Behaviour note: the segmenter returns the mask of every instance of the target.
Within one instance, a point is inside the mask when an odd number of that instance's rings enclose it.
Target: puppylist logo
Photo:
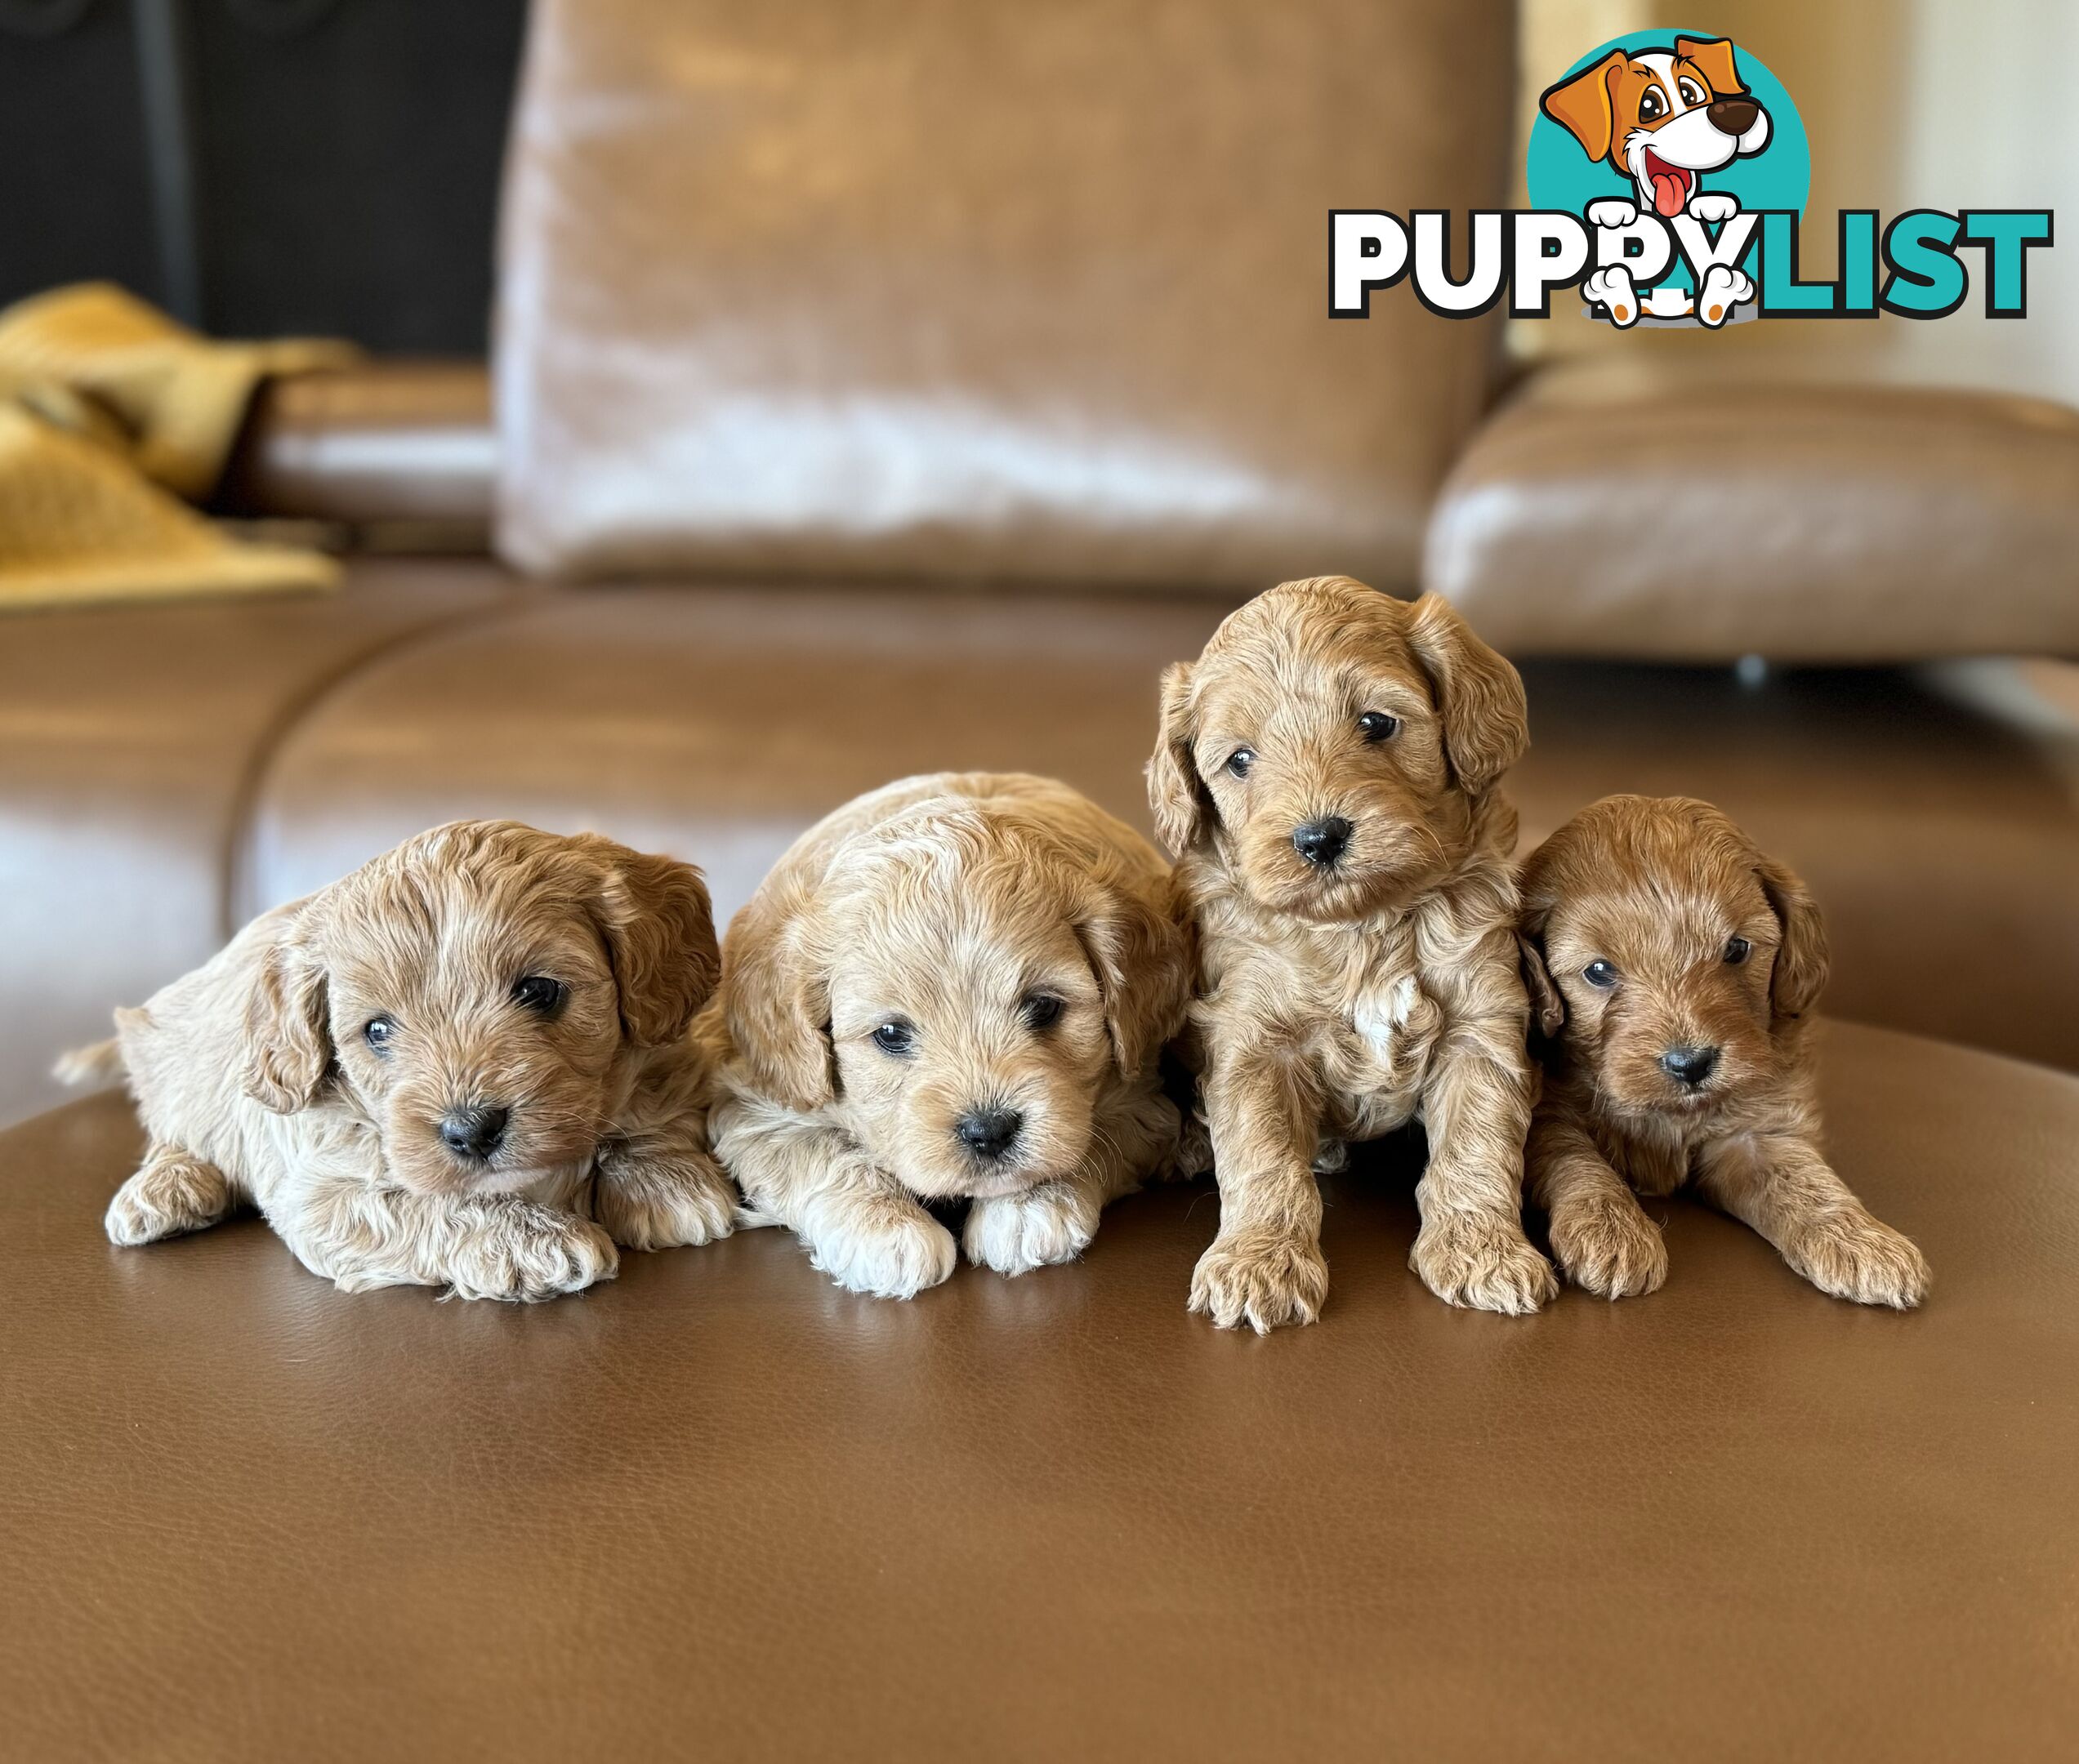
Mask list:
[[[1526,170],[1531,209],[1475,211],[1468,216],[1466,276],[1453,280],[1451,213],[1337,209],[1330,212],[1330,315],[1368,317],[1372,292],[1407,279],[1421,304],[1441,317],[1473,318],[1506,297],[1512,316],[1549,317],[1553,292],[1576,286],[1590,316],[1617,327],[1720,327],[1756,318],[1943,318],[1963,306],[1976,268],[1988,318],[2025,318],[2029,251],[2054,243],[2054,216],[2049,210],[1913,209],[1885,221],[1876,210],[1842,210],[1836,217],[1837,268],[1833,281],[1804,280],[1799,268],[1800,230],[1809,186],[1810,157],[1802,122],[1787,91],[1760,60],[1729,40],[1671,31],[1644,33],[1598,47],[1543,92],[1528,141]]]

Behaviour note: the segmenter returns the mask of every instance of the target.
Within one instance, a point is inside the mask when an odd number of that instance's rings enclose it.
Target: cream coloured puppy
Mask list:
[[[702,1024],[716,1036],[719,1074],[714,1146],[756,1214],[793,1229],[823,1270],[852,1291],[905,1298],[947,1278],[957,1259],[953,1236],[921,1203],[966,1199],[965,1246],[970,1258],[1011,1275],[1075,1258],[1092,1238],[1102,1206],[1176,1160],[1180,1120],[1158,1082],[1157,1061],[1185,1011],[1190,956],[1167,866],[1146,841],[1064,784],[1029,776],[971,773],[912,777],[869,793],[833,813],[798,840],[729,927],[718,1000]]]
[[[417,836],[315,894],[259,917],[210,962],[118,1016],[118,1036],[71,1058],[60,1074],[76,1079],[127,1072],[149,1143],[142,1164],[111,1202],[105,1228],[118,1245],[138,1245],[212,1225],[239,1203],[257,1205],[303,1265],[349,1291],[401,1284],[446,1285],[464,1298],[542,1299],[613,1276],[618,1244],[644,1250],[701,1243],[730,1231],[735,1197],[705,1147],[704,1073],[685,1031],[716,982],[718,959],[707,893],[697,869],[592,836],[559,837],[512,822],[457,822]]]

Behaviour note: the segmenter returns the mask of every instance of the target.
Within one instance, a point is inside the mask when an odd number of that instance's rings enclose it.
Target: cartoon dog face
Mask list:
[[[457,822],[416,837],[306,901],[259,973],[247,1014],[247,1094],[276,1113],[292,1114],[335,1094],[376,1128],[390,1178],[426,1194],[506,1192],[593,1154],[613,1108],[612,1081],[624,1049],[660,1046],[678,1039],[713,987],[719,964],[707,892],[698,870],[591,835],[562,838],[511,822]]]
[[[1572,132],[1591,160],[1605,160],[1633,181],[1640,206],[1668,219],[1683,212],[1698,190],[1702,173],[1762,151],[1770,137],[1770,118],[1741,82],[1730,42],[1677,38],[1673,51],[1613,49],[1603,60],[1546,91],[1540,101],[1542,112]]]
[[[1547,840],[1527,862],[1523,872],[1524,966],[1539,1030],[1593,1079],[1604,1105],[1622,1116],[1671,1116],[1699,1122],[1753,1098],[1781,1080],[1781,1033],[1816,1002],[1827,970],[1824,931],[1816,904],[1796,875],[1762,853],[1721,811],[1692,799],[1612,796],[1590,806]]]

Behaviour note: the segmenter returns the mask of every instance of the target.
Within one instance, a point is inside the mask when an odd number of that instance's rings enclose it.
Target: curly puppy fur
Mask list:
[[[1823,1158],[1809,1041],[1809,1017],[1827,975],[1827,952],[1821,914],[1800,879],[1762,853],[1721,812],[1701,801],[1618,795],[1594,804],[1551,836],[1526,862],[1522,876],[1524,958],[1546,1077],[1528,1154],[1530,1194],[1550,1215],[1552,1249],[1569,1278],[1609,1298],[1654,1291],[1666,1277],[1666,1252],[1635,1195],[1662,1196],[1693,1179],[1703,1196],[1774,1244],[1791,1267],[1825,1292],[1863,1303],[1911,1308],[1925,1294],[1929,1269],[1912,1243],[1869,1214]]]
[[[1516,671],[1435,596],[1403,604],[1345,577],[1289,581],[1253,599],[1224,621],[1195,665],[1173,665],[1162,676],[1160,736],[1147,773],[1156,822],[1197,918],[1201,970],[1192,1021],[1221,1200],[1220,1232],[1195,1270],[1189,1304],[1220,1325],[1268,1328],[1315,1319],[1327,1290],[1314,1167],[1332,1168],[1344,1140],[1372,1138],[1418,1118],[1427,1129],[1430,1159],[1417,1192],[1422,1221],[1410,1265],[1434,1294],[1451,1303],[1515,1314],[1534,1311],[1558,1290],[1553,1271],[1524,1237],[1520,1217],[1522,1150],[1533,1095],[1510,865],[1517,819],[1497,785],[1528,745],[1524,694]]]
[[[1102,1206],[1176,1162],[1181,1124],[1157,1080],[1159,1053],[1183,1023],[1191,959],[1168,868],[1149,843],[1063,784],[1021,775],[944,774],[903,780],[861,797],[802,835],[729,927],[718,1005],[722,1093],[712,1117],[716,1149],[756,1211],[794,1230],[822,1269],[852,1291],[905,1298],[947,1278],[957,1261],[954,1239],[918,1200],[968,1199],[963,1244],[970,1259],[1011,1275],[1075,1258],[1092,1238]]]
[[[644,1250],[701,1243],[730,1231],[735,1196],[706,1147],[703,1074],[685,1031],[716,981],[718,959],[707,893],[698,870],[592,836],[558,837],[511,822],[458,822],[421,835],[317,893],[258,918],[212,961],[117,1017],[118,1052],[149,1139],[143,1165],[114,1196],[105,1224],[115,1243],[137,1245],[213,1224],[240,1201],[256,1205],[303,1264],[349,1292],[400,1283],[445,1285],[463,1297],[541,1300],[614,1275],[618,1245]],[[75,1057],[71,1069],[88,1075],[110,1064],[105,1046]]]

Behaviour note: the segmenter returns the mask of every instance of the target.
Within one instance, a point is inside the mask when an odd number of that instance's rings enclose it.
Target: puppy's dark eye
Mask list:
[[[1685,105],[1694,106],[1706,103],[1706,96],[1701,87],[1694,82],[1684,77],[1678,83],[1678,92]]]
[[[365,1025],[363,1032],[364,1039],[369,1046],[379,1054],[387,1051],[398,1029],[393,1019],[386,1016],[377,1016]]]
[[[1257,758],[1254,751],[1245,746],[1236,750],[1225,762],[1225,769],[1233,776],[1238,778],[1246,777]]]
[[[1368,710],[1357,719],[1357,727],[1367,744],[1385,742],[1396,733],[1400,725],[1399,719],[1389,715]]]
[[[877,1047],[890,1055],[904,1055],[912,1051],[914,1045],[915,1033],[912,1025],[899,1020],[891,1020],[882,1023],[873,1030],[872,1038]]]
[[[1657,90],[1648,89],[1640,100],[1639,115],[1640,122],[1652,122],[1660,118],[1665,109],[1665,104]]]
[[[1724,947],[1723,960],[1727,964],[1738,965],[1745,962],[1751,952],[1751,945],[1747,939],[1736,936],[1730,938]]]
[[[1044,1031],[1058,1021],[1064,1009],[1064,1000],[1058,997],[1044,994],[1033,994],[1024,1000],[1022,1008],[1024,1018],[1028,1027],[1035,1031]]]
[[[1592,986],[1600,989],[1608,989],[1615,986],[1619,977],[1617,969],[1607,960],[1599,958],[1588,964],[1582,970],[1582,977]]]
[[[521,978],[512,987],[512,997],[520,1006],[544,1017],[552,1016],[560,1009],[567,997],[568,989],[560,982],[546,976],[532,975]]]

